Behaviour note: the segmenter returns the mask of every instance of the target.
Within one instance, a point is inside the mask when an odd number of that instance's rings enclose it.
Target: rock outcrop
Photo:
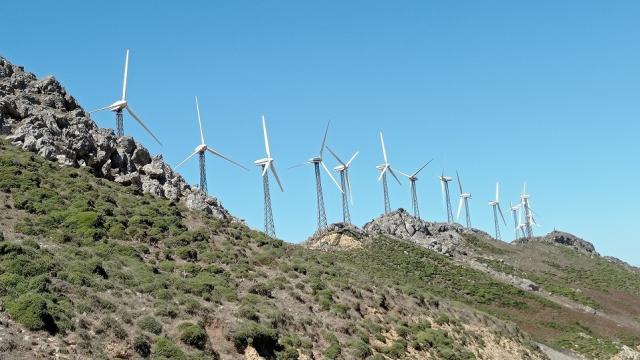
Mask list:
[[[208,197],[197,188],[193,188],[178,174],[165,164],[161,155],[153,156],[139,143],[129,136],[117,137],[112,130],[99,128],[77,102],[61,85],[54,77],[48,76],[38,80],[34,75],[0,57],[0,135],[6,135],[6,139],[14,145],[66,166],[89,167],[96,176],[112,180],[126,186],[134,187],[142,193],[146,193],[184,203],[189,209],[205,211],[219,218],[232,218],[228,211],[214,198]]]
[[[514,244],[521,244],[529,242],[540,242],[569,247],[570,248],[578,252],[588,255],[594,255],[599,256],[593,244],[569,233],[558,231],[554,231],[542,237],[536,237],[529,239],[525,238],[514,240]]]
[[[373,220],[365,225],[363,229],[366,233],[372,236],[381,235],[388,235],[396,238],[414,243],[421,246],[449,256],[460,255],[468,255],[470,251],[465,242],[462,233],[487,235],[485,233],[474,229],[467,229],[457,224],[439,223],[435,223],[424,221],[413,216],[403,209],[399,209]]]
[[[328,226],[327,230],[318,231],[307,240],[304,244],[308,248],[328,251],[331,250],[345,250],[362,248],[364,244],[368,241],[368,235],[362,230],[350,224],[342,223],[336,223]]]

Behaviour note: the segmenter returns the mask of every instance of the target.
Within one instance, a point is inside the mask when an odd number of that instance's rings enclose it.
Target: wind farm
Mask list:
[[[458,4],[422,2],[371,5],[332,1],[313,4],[286,0],[259,4],[205,2],[194,6],[95,3],[90,7],[25,2],[5,4],[3,53],[0,66],[0,359],[75,359],[400,360],[435,359],[622,360],[640,358],[640,278],[632,223],[638,173],[633,166],[637,117],[634,26],[640,5],[576,3],[524,3]]]

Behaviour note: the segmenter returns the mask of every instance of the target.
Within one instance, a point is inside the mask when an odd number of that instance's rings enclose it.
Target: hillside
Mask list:
[[[109,359],[113,358],[194,359],[460,359],[548,359],[538,343],[595,359],[632,359],[640,356],[633,349],[640,344],[640,280],[638,269],[600,255],[583,240],[561,233],[512,244],[497,241],[482,232],[453,225],[423,222],[400,210],[375,220],[360,229],[338,225],[301,245],[288,244],[247,228],[216,201],[190,188],[182,178],[131,138],[116,138],[110,130],[99,129],[51,76],[41,80],[0,58],[0,231],[0,359]]]

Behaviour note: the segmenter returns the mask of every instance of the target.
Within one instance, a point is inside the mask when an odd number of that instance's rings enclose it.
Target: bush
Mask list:
[[[136,352],[142,357],[144,358],[148,357],[151,353],[151,346],[149,340],[146,336],[142,335],[139,335],[134,338],[133,343],[133,347]]]
[[[365,359],[370,356],[372,355],[372,351],[369,345],[362,340],[361,339],[357,339],[357,340],[352,343],[351,342],[352,353],[355,359]]]
[[[170,340],[164,337],[159,337],[154,344],[153,349],[154,359],[161,360],[186,360],[187,358],[184,352],[176,345]]]
[[[161,323],[157,321],[154,317],[150,316],[147,316],[139,320],[137,324],[142,330],[147,331],[156,335],[159,335],[162,331],[162,327]]]
[[[231,336],[232,341],[237,350],[243,352],[248,345],[252,345],[259,353],[263,351],[272,351],[280,347],[278,343],[278,336],[276,331],[261,324],[254,321],[247,321],[242,323],[239,327],[232,331]]]
[[[182,342],[193,347],[203,350],[207,342],[207,335],[205,331],[199,326],[190,322],[186,322],[181,324],[178,328],[180,331],[180,338]]]
[[[15,300],[7,303],[7,311],[12,318],[23,325],[30,330],[46,330],[52,333],[57,332],[57,327],[52,317],[47,308],[47,301],[40,295],[32,293],[27,293],[22,295]]]

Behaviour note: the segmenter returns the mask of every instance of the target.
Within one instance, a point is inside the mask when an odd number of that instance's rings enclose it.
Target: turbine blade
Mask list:
[[[321,164],[323,168],[329,176],[340,191],[340,192],[344,193],[344,191],[340,185],[336,180],[327,167],[323,161],[321,161],[320,164]]]
[[[412,177],[410,176],[412,175],[409,175],[399,170],[395,170],[397,171],[402,175],[408,178]]]
[[[126,98],[127,81],[128,75],[128,71],[129,53],[129,49],[127,49],[126,52],[125,64],[124,75],[122,93],[122,100],[125,100]]]
[[[456,219],[459,220],[461,213],[462,208],[464,203],[464,198],[462,197],[460,197],[459,204],[458,208],[457,213]]]
[[[385,164],[388,163],[387,155],[385,146],[382,132],[380,132],[380,137],[383,154],[383,159],[384,157]]]
[[[398,183],[398,184],[402,186],[402,184],[399,179],[396,175],[391,167],[389,167],[389,171],[396,180]]]
[[[344,175],[346,179],[346,183],[347,189],[350,199],[350,202],[352,206],[353,204],[353,200],[352,191],[348,170],[349,169],[345,169],[344,171]]]
[[[386,172],[388,168],[388,167],[385,166],[381,171],[381,172],[379,176],[378,181],[380,181],[381,180],[383,176]]]
[[[196,95],[195,99],[196,103],[197,115],[199,126],[201,138],[201,144],[205,144],[205,142],[203,132],[203,128],[201,118],[201,114],[200,114],[198,97]]]
[[[496,195],[495,199],[496,199],[495,201],[499,203],[499,182],[497,182],[496,185]]]
[[[185,163],[195,155],[198,153],[197,151],[195,152],[190,155],[185,159],[181,162],[175,166],[175,169],[177,169]]]
[[[147,127],[143,122],[134,112],[127,104],[127,106],[126,108],[130,115],[147,131],[148,135],[149,134],[155,139],[158,144],[162,146],[161,142],[158,139]]]
[[[326,140],[330,123],[330,121],[328,121],[326,127],[322,143],[321,148],[319,153],[320,157],[321,158],[322,158],[323,152],[326,142]]]
[[[336,160],[341,164],[346,167],[347,166],[335,153],[329,146],[326,146],[326,147]]]
[[[215,155],[221,158],[226,160],[231,163],[243,169],[248,171],[248,169],[244,166],[233,160],[225,156],[216,150],[207,146],[206,150]]]
[[[459,187],[460,194],[464,193],[463,192],[463,190],[462,183],[461,183],[458,171],[456,171],[456,174]]]
[[[268,170],[271,164],[271,162],[269,162],[265,165],[264,165],[261,175],[262,176],[264,177]]]
[[[446,207],[446,197],[445,188],[445,184],[443,180],[440,180],[441,186],[442,199],[443,207]]]
[[[349,161],[347,162],[346,166],[348,167],[351,163],[356,157],[359,153],[359,151],[356,151]]]
[[[264,114],[262,117],[263,133],[265,145],[265,148],[268,159],[269,158],[271,157],[268,136],[266,125],[266,120]]]
[[[282,193],[284,190],[278,175],[275,166],[275,164],[269,164],[271,165],[270,168],[281,190]]]
[[[505,226],[507,226],[507,225],[503,212],[499,203],[497,204],[498,210],[498,211],[502,219]]]
[[[296,168],[307,165],[308,163],[309,162],[306,162],[302,163],[291,166],[288,168],[286,169],[288,170]]]
[[[417,176],[419,172],[421,172],[425,167],[431,163],[434,159],[432,159],[425,164],[418,170],[413,174],[413,176]]]
[[[101,111],[110,109],[110,107],[111,105],[107,106],[105,106],[105,107],[93,110],[88,113],[90,114]]]

